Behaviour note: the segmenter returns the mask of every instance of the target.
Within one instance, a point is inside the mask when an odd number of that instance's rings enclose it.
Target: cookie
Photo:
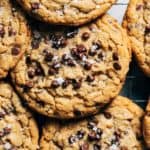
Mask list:
[[[116,96],[117,96],[124,82],[127,71],[128,71],[130,58],[130,50],[128,46],[128,40],[124,31],[118,23],[112,17],[105,15],[100,19],[88,25],[78,28],[53,27],[48,25],[40,24],[31,22],[33,31],[31,44],[25,56],[20,61],[12,73],[12,79],[17,90],[30,106],[38,112],[51,117],[64,118],[71,118],[80,117],[98,112],[104,105],[108,103]]]
[[[147,74],[150,78],[150,0],[130,0],[130,1],[124,20],[123,25],[126,29],[128,33],[131,43],[132,50],[134,54],[139,65],[146,75]]]
[[[139,127],[140,120],[143,115],[143,110],[138,106],[128,99],[120,96],[119,95],[105,111],[98,115],[85,119],[81,121],[77,121],[68,123],[60,123],[52,121],[48,122],[43,128],[42,136],[40,142],[40,150],[55,150],[59,149],[66,150],[101,150],[99,149],[106,150],[143,150],[139,140],[138,141],[136,133],[134,130],[134,126],[139,126],[138,130],[141,132]],[[131,123],[136,121],[134,120],[139,120],[134,125]]]
[[[23,8],[30,14],[34,17],[43,21],[54,24],[69,25],[77,26],[78,25],[84,24],[93,20],[99,16],[105,13],[116,1],[117,0],[105,0],[101,1],[95,0],[50,0],[46,1],[32,0],[18,0],[18,1]]]
[[[145,141],[146,144],[149,149],[150,147],[150,100],[149,98],[148,104],[146,108],[146,112],[143,120],[143,133]]]
[[[27,27],[27,22],[24,16],[20,10],[16,5],[17,4],[12,4],[12,1],[10,0],[0,0],[0,78],[6,77],[8,73],[8,71],[14,67],[20,58],[23,54],[25,50],[26,49],[30,39],[28,25]]]
[[[11,86],[6,83],[2,82],[0,82],[0,129],[0,150],[37,150],[38,146],[38,131],[36,123],[33,117],[22,105],[19,98],[15,93]]]

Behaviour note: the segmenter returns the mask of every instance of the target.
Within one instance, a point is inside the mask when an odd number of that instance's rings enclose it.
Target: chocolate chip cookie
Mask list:
[[[19,62],[15,69],[13,71],[12,76],[15,87],[22,97],[26,100],[30,107],[41,113],[51,117],[64,118],[69,118],[80,117],[98,112],[103,106],[111,101],[119,92],[125,79],[125,77],[129,67],[130,57],[130,50],[128,46],[128,40],[124,31],[118,23],[112,17],[105,15],[100,19],[88,25],[79,28],[69,27],[71,28],[55,27],[34,22],[32,22],[32,39],[30,47],[23,58]]]
[[[49,23],[56,24],[71,25],[75,26],[83,24],[92,20],[103,14],[114,4],[116,0],[71,0],[33,0],[17,0],[28,13],[32,15],[32,16]]]
[[[104,112],[100,114],[86,119],[81,121],[77,121],[68,123],[49,122],[44,126],[41,140],[40,141],[40,150],[55,150],[59,149],[64,150],[117,150],[143,150],[139,140],[136,138],[140,136],[137,135],[134,129],[135,125],[140,132],[140,120],[143,115],[143,110],[138,106],[126,98],[118,96],[112,103]]]
[[[0,129],[0,150],[37,150],[38,146],[38,131],[37,126],[33,117],[22,105],[18,97],[15,93],[11,86],[6,83],[2,82],[0,82]]]
[[[134,55],[135,54],[137,61],[139,65],[145,73],[146,74],[150,77],[150,0],[130,0],[130,1],[124,20],[123,25],[127,30],[129,37],[131,41],[131,44]]]
[[[146,111],[143,122],[143,133],[145,141],[146,144],[149,149],[150,147],[150,97],[148,103],[148,104],[146,108]]]
[[[0,0],[0,78],[6,77],[8,71],[14,67],[20,58],[23,54],[27,46],[30,39],[28,25],[27,27],[27,22],[24,16],[18,7],[10,0]]]

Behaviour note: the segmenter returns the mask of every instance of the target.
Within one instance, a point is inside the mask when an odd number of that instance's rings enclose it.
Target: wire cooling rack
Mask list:
[[[124,96],[128,97],[133,100],[140,105],[140,106],[145,107],[148,97],[150,94],[150,78],[146,77],[142,72],[137,65],[137,64],[133,58],[131,63],[129,72],[127,76],[125,84],[120,94]],[[109,10],[109,14],[118,20],[121,25],[122,21],[122,20],[126,10],[129,0],[118,0],[116,4],[114,4],[112,8]]]

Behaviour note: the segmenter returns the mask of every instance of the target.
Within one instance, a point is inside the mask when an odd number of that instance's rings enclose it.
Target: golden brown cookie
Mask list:
[[[148,148],[150,148],[150,100],[149,98],[148,104],[146,108],[146,111],[143,122],[143,131],[144,139]]]
[[[143,110],[138,106],[128,99],[120,96],[118,96],[106,110],[102,113],[98,115],[85,119],[81,121],[68,122],[64,123],[53,122],[51,121],[46,124],[43,129],[42,136],[40,143],[40,150],[55,150],[59,149],[66,150],[122,150],[142,150],[141,142],[136,138],[140,136],[136,135],[134,126],[138,126],[138,130],[139,130],[141,134],[141,124],[140,120],[143,115]],[[136,119],[137,121],[133,126],[132,122],[135,122]]]
[[[93,20],[99,16],[105,13],[116,1],[116,0],[91,0],[33,0],[17,0],[24,9],[31,15],[41,20],[49,23],[56,24],[71,25],[75,26],[79,25],[84,24]]]
[[[82,117],[83,116],[97,113],[103,106],[111,101],[120,92],[129,68],[130,56],[128,45],[128,40],[126,34],[117,21],[108,15],[106,15],[92,23],[79,28],[52,27],[52,26],[32,22],[32,31],[33,31],[31,44],[27,52],[17,65],[12,74],[14,84],[17,90],[26,101],[28,105],[40,113],[51,117],[64,118]]]
[[[146,75],[147,74],[150,78],[150,0],[130,0],[130,1],[124,20],[123,25],[126,30],[127,30],[131,43],[132,50],[136,58],[139,65]]]
[[[38,148],[38,130],[37,125],[34,119],[32,114],[28,112],[28,110],[23,107],[18,96],[17,96],[12,88],[9,84],[2,82],[0,82],[0,150],[37,150]]]
[[[22,12],[15,3],[10,0],[0,0],[0,78],[6,77],[8,73],[8,71],[14,67],[18,61],[25,51],[29,42],[30,38],[29,31],[28,27],[27,22]]]

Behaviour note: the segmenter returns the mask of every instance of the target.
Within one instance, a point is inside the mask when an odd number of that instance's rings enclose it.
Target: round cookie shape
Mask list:
[[[148,106],[147,104],[145,115],[143,121],[143,134],[145,142],[147,146],[147,148],[150,148],[150,99],[149,97]]]
[[[96,113],[106,104],[110,102],[120,91],[129,67],[130,57],[130,50],[128,46],[128,42],[127,37],[124,31],[118,23],[112,17],[105,15],[100,21],[100,19],[91,24],[78,28],[53,27],[48,25],[33,23],[32,21],[33,31],[31,45],[23,58],[19,62],[13,71],[12,76],[15,87],[22,97],[26,100],[30,107],[43,114],[51,117],[64,118],[69,118],[80,117]]]
[[[139,136],[137,136],[133,128],[139,124],[140,120],[143,115],[143,110],[138,106],[130,101],[129,99],[118,96],[112,103],[104,112],[95,116],[85,119],[81,121],[76,121],[68,123],[55,122],[51,121],[47,123],[43,128],[42,136],[40,142],[40,149],[43,150],[51,150],[51,149],[55,150],[59,149],[66,150],[101,150],[99,149],[106,150],[142,150],[141,142],[135,138]],[[135,119],[139,121],[139,123],[132,125]],[[140,125],[138,129],[140,131]]]
[[[131,0],[130,2],[125,16],[124,19],[123,25],[127,31],[131,42],[131,47],[134,54],[139,65],[145,74],[149,77],[150,77],[150,0]]]
[[[0,78],[6,77],[8,73],[8,71],[14,67],[20,58],[23,54],[26,49],[30,39],[28,25],[27,27],[27,22],[24,16],[20,10],[16,5],[15,3],[10,0],[0,0]]]
[[[84,24],[93,20],[99,16],[105,13],[116,1],[117,0],[105,0],[101,1],[95,0],[45,0],[47,1],[43,0],[17,0],[24,9],[30,14],[38,19],[52,24],[67,25],[75,26]]]
[[[30,150],[37,150],[38,148],[38,140],[39,136],[38,135],[38,131],[36,123],[33,117],[22,105],[19,98],[15,93],[10,85],[6,83],[2,82],[0,82],[0,129],[0,149],[3,150]]]

